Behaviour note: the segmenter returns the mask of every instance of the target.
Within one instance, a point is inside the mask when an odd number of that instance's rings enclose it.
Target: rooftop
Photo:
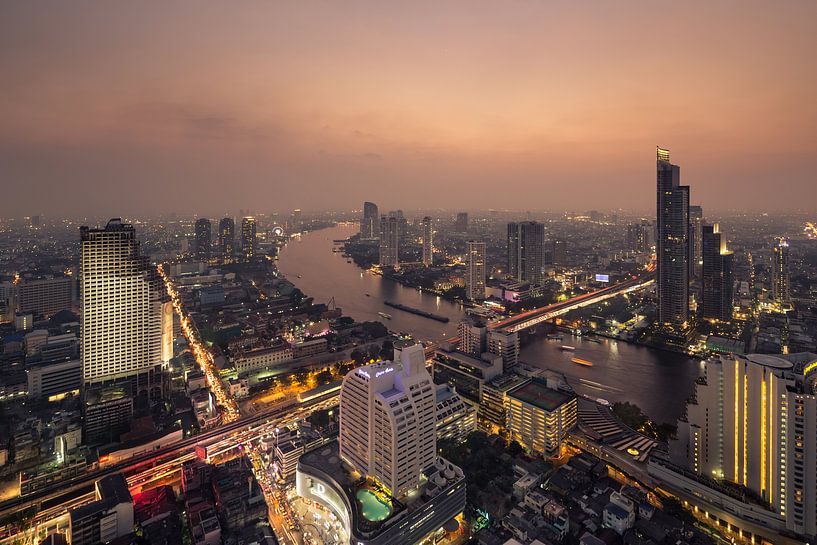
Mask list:
[[[533,380],[509,392],[508,396],[547,411],[553,411],[562,405],[575,398],[575,395],[570,395],[547,387],[544,382],[537,380]]]

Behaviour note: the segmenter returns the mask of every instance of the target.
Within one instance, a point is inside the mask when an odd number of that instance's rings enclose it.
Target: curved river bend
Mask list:
[[[332,252],[334,240],[346,238],[357,231],[356,227],[342,225],[313,232],[291,241],[281,251],[278,263],[279,270],[302,291],[319,303],[333,299],[345,314],[359,321],[381,320],[393,331],[410,333],[417,339],[439,341],[456,335],[457,324],[464,313],[461,306],[427,293],[405,287],[387,279],[363,271],[338,253]],[[607,339],[599,343],[565,335],[562,341],[535,338],[523,347],[520,359],[531,365],[550,369],[563,373],[577,392],[611,401],[629,401],[637,404],[656,421],[674,423],[683,412],[685,400],[691,395],[701,366],[700,362],[680,355]],[[385,306],[385,299],[448,317],[451,322],[443,323]],[[570,361],[574,356],[593,362],[593,367],[579,366]],[[576,352],[560,351],[561,344],[576,346]],[[381,318],[379,311],[391,315],[391,319]]]

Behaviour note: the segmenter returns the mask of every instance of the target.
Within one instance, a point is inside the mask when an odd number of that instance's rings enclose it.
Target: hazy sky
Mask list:
[[[212,214],[243,208],[258,211],[359,207],[363,199],[375,200],[384,209],[421,207],[534,209],[653,208],[655,145],[669,147],[695,202],[707,209],[817,209],[817,2],[811,1],[588,1],[287,1],[5,1],[0,6],[0,215],[80,213],[109,215],[174,210]]]

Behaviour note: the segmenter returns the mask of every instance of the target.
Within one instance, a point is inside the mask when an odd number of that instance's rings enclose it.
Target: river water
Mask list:
[[[417,339],[439,341],[456,335],[457,323],[464,314],[462,307],[433,295],[409,288],[362,270],[338,253],[332,252],[334,240],[346,238],[357,231],[356,226],[342,226],[316,231],[290,241],[280,254],[278,268],[287,278],[317,303],[326,302],[333,298],[344,314],[359,321],[380,320],[393,331],[410,333]],[[538,336],[525,343],[521,352],[521,360],[530,365],[562,372],[577,392],[610,401],[628,401],[638,404],[654,421],[674,423],[683,412],[685,400],[693,393],[695,379],[700,371],[700,363],[685,356],[607,339],[599,343],[565,334],[561,342]],[[443,323],[388,307],[384,303],[385,299],[451,318],[449,323]],[[592,368],[571,363],[574,356],[593,362]],[[562,344],[576,347],[575,352],[561,351]],[[378,312],[389,314],[391,319],[383,319]]]

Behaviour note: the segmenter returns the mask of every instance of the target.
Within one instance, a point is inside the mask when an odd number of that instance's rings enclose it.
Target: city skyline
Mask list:
[[[88,214],[105,207],[114,215],[190,209],[216,216],[222,208],[247,208],[265,200],[279,208],[350,208],[367,198],[380,203],[397,200],[406,208],[419,206],[429,194],[441,202],[459,202],[462,209],[517,207],[519,194],[535,209],[649,208],[652,175],[648,159],[657,144],[684,158],[685,176],[709,211],[730,208],[776,211],[817,201],[810,164],[817,150],[815,95],[817,79],[809,57],[816,40],[809,28],[817,6],[790,1],[785,8],[743,3],[739,19],[728,6],[665,6],[660,13],[604,3],[591,12],[563,4],[478,4],[464,17],[456,5],[375,6],[361,1],[348,7],[246,3],[241,9],[211,5],[204,9],[181,3],[155,11],[139,5],[115,6],[88,1],[88,9],[20,4],[8,7],[0,27],[4,45],[0,65],[9,76],[1,96],[0,160],[11,195],[0,204],[0,213]],[[125,205],[116,206],[122,187],[136,187]],[[61,191],[61,200],[42,201],[42,193]]]

